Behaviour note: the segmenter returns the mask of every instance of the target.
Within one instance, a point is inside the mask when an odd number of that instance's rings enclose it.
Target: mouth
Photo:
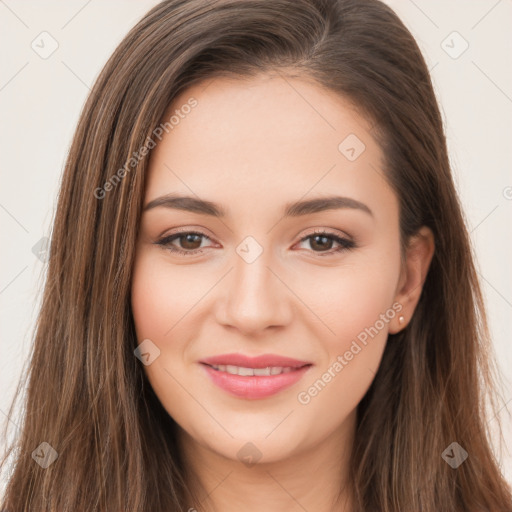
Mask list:
[[[313,365],[312,363],[273,355],[265,355],[252,358],[238,354],[229,354],[199,361],[213,383],[223,390],[236,397],[248,399],[261,399],[274,395],[298,382]]]

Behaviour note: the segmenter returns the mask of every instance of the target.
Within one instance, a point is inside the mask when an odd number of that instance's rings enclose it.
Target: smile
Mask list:
[[[276,366],[261,368],[244,367],[232,365],[209,365],[202,362],[201,366],[206,372],[211,381],[218,387],[230,394],[239,398],[250,399],[261,399],[269,397],[278,393],[288,388],[297,383],[312,366],[311,364],[307,364],[301,367],[280,367]]]

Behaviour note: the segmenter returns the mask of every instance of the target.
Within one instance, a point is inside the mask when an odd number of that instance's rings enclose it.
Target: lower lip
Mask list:
[[[290,372],[271,376],[247,376],[233,375],[226,372],[216,370],[202,362],[201,364],[209,376],[216,385],[235,396],[250,399],[262,399],[273,395],[291,386],[300,380],[311,366],[311,364]]]

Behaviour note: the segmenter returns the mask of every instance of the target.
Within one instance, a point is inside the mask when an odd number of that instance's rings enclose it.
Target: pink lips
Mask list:
[[[200,361],[201,365],[215,384],[226,391],[235,396],[250,399],[261,399],[275,394],[289,387],[302,378],[302,377],[313,364],[309,362],[280,356],[272,354],[266,354],[255,357],[250,357],[235,353],[211,357]],[[293,368],[289,372],[275,375],[249,376],[235,375],[215,369],[210,365],[230,365],[247,368],[260,368],[274,367]]]

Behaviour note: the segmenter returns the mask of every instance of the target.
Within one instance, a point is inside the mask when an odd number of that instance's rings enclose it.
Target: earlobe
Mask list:
[[[413,315],[415,309],[420,298],[424,283],[426,279],[435,250],[435,243],[434,236],[430,228],[423,226],[417,233],[410,238],[406,252],[404,266],[400,278],[397,294],[395,297],[395,301],[402,304],[403,308],[399,316],[394,319],[394,323],[390,326],[389,333],[393,334],[397,333],[407,326],[408,321]]]

